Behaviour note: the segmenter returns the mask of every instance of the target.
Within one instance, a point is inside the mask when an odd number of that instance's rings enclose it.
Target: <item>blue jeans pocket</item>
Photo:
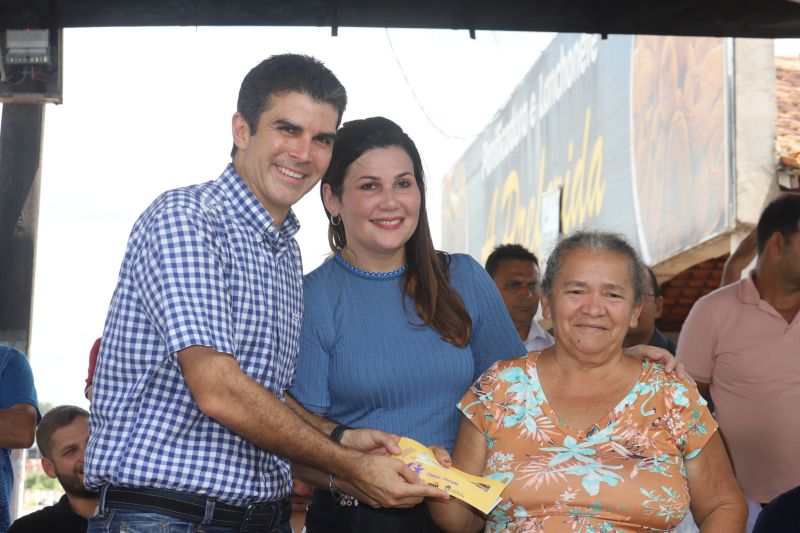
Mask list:
[[[103,515],[90,517],[87,533],[193,533],[198,530],[196,525],[180,519],[158,514],[115,510],[109,510]]]

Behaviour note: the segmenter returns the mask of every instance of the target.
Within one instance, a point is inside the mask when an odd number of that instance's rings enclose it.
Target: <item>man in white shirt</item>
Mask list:
[[[535,255],[519,244],[505,244],[496,247],[487,259],[485,268],[493,279],[503,299],[513,323],[528,351],[539,351],[552,345],[554,341],[552,336],[540,327],[535,318],[539,305],[538,284],[540,275],[538,261]]]

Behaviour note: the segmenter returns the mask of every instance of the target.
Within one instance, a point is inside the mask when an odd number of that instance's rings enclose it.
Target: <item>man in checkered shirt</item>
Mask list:
[[[98,514],[90,519],[89,532],[140,531],[153,527],[178,527],[187,532],[200,525],[219,531],[290,532],[288,499],[291,489],[290,459],[332,474],[346,491],[373,506],[408,506],[441,492],[417,483],[415,477],[397,458],[362,453],[378,449],[397,449],[393,436],[367,429],[331,432],[336,424],[296,415],[283,401],[294,374],[303,309],[300,250],[293,237],[299,226],[291,207],[318,182],[328,166],[335,135],[346,104],[346,91],[325,65],[310,57],[289,54],[271,57],[254,68],[243,80],[232,124],[232,161],[217,180],[164,193],[143,213],[133,227],[106,322],[94,382],[90,438],[85,461],[85,484],[101,493]]]

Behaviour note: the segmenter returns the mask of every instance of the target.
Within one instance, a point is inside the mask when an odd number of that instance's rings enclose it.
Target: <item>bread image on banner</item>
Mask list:
[[[725,47],[722,38],[635,36],[632,69],[631,125],[634,160],[634,185],[638,228],[646,258],[652,262],[657,262],[693,245],[724,228],[727,203],[727,157],[728,152],[725,71]]]

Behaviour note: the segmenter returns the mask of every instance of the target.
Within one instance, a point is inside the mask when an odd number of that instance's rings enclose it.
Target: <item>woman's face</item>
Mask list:
[[[587,250],[574,250],[566,253],[562,260],[562,265],[554,280],[552,291],[552,299],[542,296],[544,318],[552,318],[555,328],[556,343],[573,353],[585,355],[612,355],[621,349],[626,332],[637,323],[641,305],[635,305],[635,295],[631,277],[630,260],[624,256],[613,252],[602,252]]]
[[[385,264],[387,260],[395,267],[405,262],[405,245],[416,229],[419,218],[421,195],[415,179],[413,164],[406,151],[401,146],[370,149],[351,164],[346,172],[340,197],[334,196],[328,184],[323,186],[324,205],[333,217],[340,216],[345,229],[348,250],[358,259],[378,265]]]

